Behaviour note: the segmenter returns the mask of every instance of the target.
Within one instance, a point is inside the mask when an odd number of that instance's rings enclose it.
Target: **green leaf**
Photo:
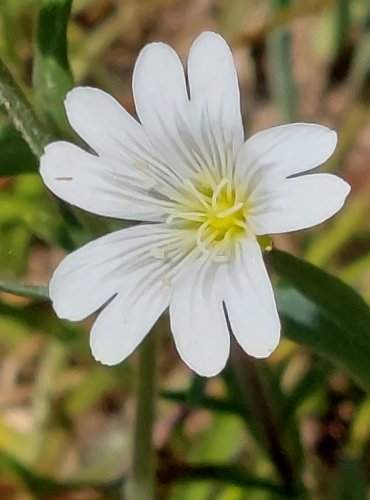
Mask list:
[[[340,57],[340,51],[345,43],[348,40],[351,27],[351,6],[349,0],[342,0],[334,7],[333,14],[333,40],[332,40],[334,51],[334,56]]]
[[[55,336],[61,341],[67,344],[78,353],[83,355],[85,352],[89,357],[88,348],[85,340],[81,333],[84,327],[67,321],[62,321],[52,313],[49,304],[41,301],[34,301],[30,304],[18,306],[11,305],[0,299],[0,317],[10,320],[28,329],[28,333],[34,330]]]
[[[121,490],[125,481],[125,477],[120,477],[114,480],[103,483],[98,483],[94,481],[83,480],[79,481],[78,479],[67,481],[60,480],[40,473],[28,466],[24,464],[18,459],[2,451],[0,453],[0,465],[2,469],[6,469],[14,472],[23,482],[28,488],[30,492],[34,493],[38,499],[46,499],[56,496],[72,498],[74,492],[84,489],[94,489],[106,497],[112,495]]]
[[[273,250],[270,255],[271,260],[277,274],[285,279],[289,282],[306,297],[317,305],[325,314],[329,318],[340,327],[346,330],[349,335],[357,338],[362,337],[366,340],[366,344],[370,347],[370,308],[362,298],[350,287],[334,276],[322,270],[311,264],[282,251]]]
[[[321,357],[315,356],[314,359],[311,359],[310,366],[308,370],[286,397],[285,401],[283,402],[282,415],[282,420],[287,427],[290,422],[295,420],[297,416],[297,411],[301,405],[305,403],[310,397],[320,389],[324,387],[331,367]]]
[[[331,485],[331,490],[327,500],[368,500],[368,487],[366,474],[364,464],[359,460],[344,456],[340,461]]]
[[[69,130],[64,107],[65,94],[73,87],[73,80],[68,60],[67,47],[67,27],[71,9],[72,0],[42,0],[37,23],[35,53],[33,71],[33,80],[37,101],[47,117],[60,131],[65,132]]]
[[[0,291],[20,296],[34,299],[44,301],[50,301],[48,290],[47,286],[36,286],[28,285],[20,283],[8,283],[0,280]]]
[[[308,346],[318,353],[331,361],[337,366],[343,368],[366,391],[370,391],[370,309],[363,299],[352,289],[335,277],[306,262],[284,252],[273,250],[268,258],[279,276],[289,283],[290,287],[280,286],[277,290],[277,302],[282,318],[285,335],[297,342]]]
[[[201,464],[197,465],[183,464],[179,464],[169,472],[168,470],[159,470],[159,479],[161,483],[182,482],[209,481],[213,483],[224,483],[234,485],[244,489],[253,490],[263,490],[275,495],[287,498],[286,494],[281,487],[267,480],[250,476],[247,472],[240,467],[235,465],[228,465]]]
[[[0,57],[0,106],[4,108],[9,118],[12,122],[14,126],[20,133],[31,149],[35,156],[39,157],[43,153],[45,145],[49,142],[49,136],[38,119],[28,101],[24,93]]]
[[[183,404],[192,408],[202,408],[207,409],[211,411],[217,412],[230,413],[236,415],[244,415],[244,411],[242,406],[227,399],[216,398],[211,396],[203,395],[200,399],[196,400],[192,400],[189,396],[189,392],[183,391],[172,391],[169,390],[161,392],[161,396],[169,401],[178,403]]]
[[[10,125],[1,126],[0,133],[0,177],[16,175],[26,173],[33,173],[37,171],[37,161],[31,150],[27,144],[17,131]]]

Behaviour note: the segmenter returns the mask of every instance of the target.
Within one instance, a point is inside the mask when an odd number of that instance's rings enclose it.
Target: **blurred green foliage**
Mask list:
[[[171,500],[225,500],[295,498],[362,500],[369,496],[370,450],[370,330],[369,326],[370,278],[370,230],[369,205],[370,175],[370,6],[368,0],[216,0],[180,2],[173,0],[53,0],[2,0],[0,4],[0,54],[19,88],[23,104],[42,133],[33,137],[37,147],[30,148],[14,109],[12,124],[5,112],[0,116],[0,424],[0,497],[5,499],[105,499],[122,498],[122,487],[129,471],[133,421],[135,355],[118,367],[106,368],[92,361],[86,336],[88,326],[59,321],[47,301],[46,285],[51,272],[64,253],[118,224],[84,214],[53,199],[37,175],[37,154],[48,136],[74,138],[66,120],[62,101],[73,83],[97,85],[114,94],[133,113],[130,81],[135,57],[146,42],[161,39],[183,51],[200,31],[211,28],[221,32],[233,46],[239,71],[245,121],[250,131],[291,120],[325,122],[339,131],[339,148],[324,168],[341,173],[354,187],[346,208],[331,222],[304,233],[276,238],[276,246],[307,259],[311,264],[274,249],[267,258],[277,276],[275,286],[284,328],[284,339],[276,353],[266,361],[251,361],[236,350],[221,377],[206,381],[191,374],[178,361],[165,321],[161,338],[159,394],[156,434],[159,497]],[[325,266],[332,276],[312,265]]]

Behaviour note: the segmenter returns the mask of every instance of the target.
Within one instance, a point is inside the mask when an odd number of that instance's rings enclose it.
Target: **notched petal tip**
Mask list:
[[[312,134],[313,139],[315,142],[315,146],[316,152],[321,150],[321,158],[318,158],[315,168],[324,163],[332,156],[336,148],[338,140],[338,136],[336,131],[326,126],[314,123],[305,123],[299,124],[298,122],[297,126],[302,125],[302,127],[307,127],[308,138]]]
[[[351,187],[348,182],[339,177],[334,175],[328,174],[335,178],[336,190],[329,194],[329,197],[333,197],[332,198],[333,209],[331,214],[328,214],[328,216],[323,222],[328,219],[332,217],[342,209],[351,191]]]
[[[123,336],[123,343],[122,346],[119,339],[120,335],[125,335],[125,332],[115,332],[115,338],[108,337],[110,332],[106,332],[106,329],[97,333],[97,329],[101,329],[101,323],[106,320],[106,315],[110,313],[109,311],[103,310],[97,318],[90,332],[90,341],[89,339],[91,353],[96,361],[106,366],[114,366],[122,362],[132,354],[141,342],[142,338],[138,336],[137,341],[128,347],[125,344]],[[118,328],[117,324],[113,327]]]
[[[268,345],[264,346],[264,350],[253,351],[253,349],[249,349],[245,351],[248,355],[257,359],[265,359],[269,357],[277,348],[280,342],[280,330],[279,328],[279,333],[272,338],[274,338],[274,342],[270,345]]]
[[[89,86],[78,86],[69,91],[65,97],[64,104],[68,120],[72,128],[87,142],[91,142],[91,135],[84,137],[85,125],[84,120],[90,121],[92,116],[96,112],[96,125],[97,129],[96,133],[99,134],[98,120],[102,118],[103,113],[108,114],[113,112],[122,111],[122,106],[115,98],[103,90]]]
[[[52,303],[53,309],[57,317],[62,320],[66,320],[74,322],[80,321],[85,318],[81,318],[80,315],[71,313],[71,312],[68,307],[66,309],[65,305],[58,300],[53,300]]]
[[[87,86],[79,86],[75,87],[67,93],[64,101],[64,105],[66,112],[68,120],[72,127],[74,126],[75,120],[79,121],[80,115],[84,113],[84,108],[88,108],[90,100],[100,95],[109,96],[105,92],[99,89]],[[76,130],[77,134],[79,132]]]
[[[158,49],[162,50],[169,50],[170,52],[174,52],[174,50],[171,46],[164,42],[159,41],[155,41],[147,44],[141,49],[139,55],[144,54],[149,51]]]
[[[193,42],[190,48],[189,55],[189,60],[193,56],[194,52],[199,52],[204,59],[204,63],[207,64],[209,57],[214,56],[219,57],[221,62],[223,56],[223,61],[230,65],[234,68],[235,66],[233,58],[231,49],[227,42],[220,34],[213,32],[209,31],[205,31],[198,36]]]
[[[184,75],[183,66],[175,50],[168,44],[161,42],[153,42],[144,46],[137,57],[133,71],[132,79],[133,93],[136,106],[138,105],[138,97],[143,93],[147,93],[146,86],[149,78],[154,80],[154,84],[158,78],[158,75],[163,76],[165,74],[170,78],[170,74],[166,73],[175,67],[178,72],[180,67],[180,81],[184,80]],[[175,83],[180,83],[175,81],[173,85],[175,88]],[[153,106],[153,101],[151,101],[151,106]],[[139,117],[140,113],[138,109]]]
[[[253,331],[251,327],[245,326],[244,333],[240,327],[240,325],[238,330],[234,330],[230,320],[230,330],[245,353],[250,356],[257,359],[267,359],[277,348],[281,339],[281,326],[279,317],[276,311],[270,312],[266,310],[257,312],[257,308],[255,309],[257,316],[262,314],[266,317],[271,315],[272,320],[269,327],[265,327],[260,331],[257,329]],[[263,336],[263,343],[260,338],[262,334]]]
[[[88,86],[76,86],[67,93],[64,101],[66,105],[67,104],[73,104],[76,100],[80,100],[86,96],[90,98],[92,94],[98,95],[102,95],[106,96],[110,94],[108,94],[102,90],[94,87]]]
[[[52,302],[52,306],[55,313],[58,318],[63,320],[74,321],[80,321],[86,318],[87,314],[81,315],[78,310],[74,310],[72,300],[72,306],[70,301],[66,296],[68,292],[64,290],[63,283],[59,283],[57,279],[55,279],[55,272],[50,281],[49,286],[49,295]]]
[[[58,318],[62,320],[66,320],[74,322],[80,321],[86,318],[87,314],[82,316],[78,311],[74,311],[71,307],[70,302],[63,300],[63,293],[54,294],[53,297],[51,291],[49,293],[52,302],[52,306],[55,313]],[[49,291],[51,288],[49,285]]]
[[[193,45],[196,43],[207,40],[220,42],[226,45],[228,45],[224,38],[218,33],[211,31],[204,31],[194,40]]]
[[[158,53],[161,52],[171,57],[175,57],[177,61],[178,56],[175,50],[169,45],[163,42],[156,41],[149,43],[142,48],[136,60],[133,72],[133,82],[139,69],[139,72],[142,64],[145,59],[153,57],[157,57]],[[155,65],[159,60],[154,60]]]
[[[332,214],[327,218],[329,218],[333,216],[342,209],[345,203],[347,198],[351,192],[351,188],[350,184],[341,178],[337,176],[332,176],[336,178],[337,187],[337,191],[336,195],[337,201],[337,205],[336,209],[334,209]],[[335,196],[334,193],[333,196]]]
[[[101,364],[105,366],[109,366],[110,367],[115,366],[122,362],[125,358],[126,357],[119,356],[115,358],[110,357],[112,356],[107,356],[106,353],[100,352],[99,348],[96,348],[93,343],[90,342],[90,347],[91,353],[94,359]]]
[[[349,183],[340,177],[332,174],[317,174],[324,178],[325,177],[330,180],[332,185],[330,190],[328,187],[327,198],[332,199],[333,212],[328,218],[336,214],[343,206],[351,190],[351,187]]]
[[[227,357],[224,362],[217,367],[211,366],[207,367],[205,362],[205,364],[201,366],[191,364],[183,358],[182,358],[185,364],[194,372],[198,375],[202,377],[212,378],[220,374],[225,367],[227,362]]]
[[[57,193],[54,186],[56,181],[61,180],[72,180],[69,174],[65,176],[59,171],[60,177],[55,177],[55,175],[58,171],[58,166],[60,163],[60,159],[64,157],[64,153],[66,150],[66,148],[76,148],[78,147],[64,141],[58,141],[47,144],[44,148],[44,154],[40,157],[39,172],[46,186],[55,194],[59,196],[58,191]]]
[[[44,152],[40,158],[39,165],[39,172],[45,184],[49,187],[48,182],[51,171],[53,164],[53,157],[54,153],[58,146],[57,147],[58,142],[52,142],[44,147]]]
[[[339,178],[341,181],[343,185],[343,194],[345,200],[351,192],[351,185],[346,181],[340,178]]]
[[[64,102],[67,103],[72,101],[80,96],[82,91],[83,92],[87,90],[87,89],[91,89],[91,87],[83,86],[77,86],[68,91],[65,97]]]
[[[325,127],[330,135],[331,135],[333,142],[336,146],[338,140],[338,136],[337,132],[333,129],[326,127]]]
[[[337,145],[338,140],[338,136],[336,131],[331,129],[327,127],[322,126],[322,128],[326,130],[325,131],[327,135],[327,139],[328,143],[326,150],[327,154],[327,160],[331,157],[335,150]]]

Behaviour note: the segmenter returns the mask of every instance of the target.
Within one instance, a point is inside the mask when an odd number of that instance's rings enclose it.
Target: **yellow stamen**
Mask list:
[[[230,180],[224,177],[216,186],[212,186],[198,179],[192,183],[189,179],[184,183],[184,187],[190,196],[182,203],[176,204],[166,223],[172,223],[173,221],[194,233],[196,244],[202,253],[208,253],[215,261],[222,262],[227,260],[236,241],[247,234],[248,228],[246,217],[248,209],[247,200],[242,200],[237,195],[237,191]]]

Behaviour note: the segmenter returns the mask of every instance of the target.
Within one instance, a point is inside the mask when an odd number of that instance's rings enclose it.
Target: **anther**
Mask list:
[[[243,203],[241,202],[239,202],[239,203],[223,211],[215,213],[218,218],[224,218],[229,216],[238,211],[243,207]]]
[[[209,203],[210,197],[207,195],[203,193],[199,192],[199,191],[189,179],[186,179],[184,182],[185,187],[198,199],[203,206],[207,209],[209,208]]]
[[[221,181],[216,188],[213,193],[212,198],[212,208],[216,213],[217,209],[217,206],[218,198],[223,188],[228,184],[229,184],[229,180],[225,178],[221,180]]]
[[[205,218],[205,214],[204,214],[200,212],[175,212],[167,217],[166,222],[166,223],[170,223],[175,220],[177,219],[190,220],[196,222],[203,222]]]
[[[208,245],[214,241],[220,233],[216,230],[217,231],[212,231],[210,235],[206,238],[203,241],[202,237],[206,230],[210,227],[210,223],[207,221],[202,224],[199,228],[197,232],[196,239],[197,244],[202,253],[209,254],[210,252]]]

